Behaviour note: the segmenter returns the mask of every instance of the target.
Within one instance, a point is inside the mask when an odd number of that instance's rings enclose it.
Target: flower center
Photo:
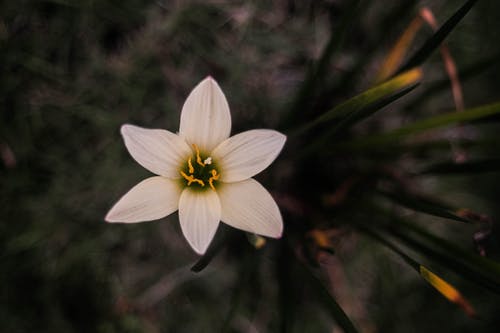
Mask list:
[[[216,182],[218,181],[220,177],[215,164],[210,156],[205,157],[203,158],[197,146],[193,143],[193,147],[196,153],[191,157],[189,157],[187,161],[180,171],[182,177],[182,181],[185,185],[193,188],[194,189],[206,189],[210,188],[215,191]]]

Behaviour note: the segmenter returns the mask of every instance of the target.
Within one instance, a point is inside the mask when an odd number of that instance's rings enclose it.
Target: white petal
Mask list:
[[[121,127],[121,132],[128,150],[132,157],[142,166],[155,174],[175,179],[180,177],[179,168],[193,152],[183,138],[169,131],[158,129],[148,129],[126,124]]]
[[[222,210],[221,220],[225,223],[233,227],[261,235],[276,238],[281,237],[283,229],[283,224],[281,215],[277,204],[267,190],[258,182],[253,179],[248,179],[241,182],[221,184],[217,191],[220,199]]]
[[[134,187],[128,192],[114,205],[105,218],[106,222],[124,222],[129,223],[149,221],[162,218],[176,211],[178,208],[179,199],[182,189],[178,181],[171,180],[160,176],[155,176],[144,180]]]
[[[265,169],[273,162],[280,152],[283,147],[286,140],[286,136],[274,130],[259,129],[247,131],[231,137],[220,144],[211,154],[214,161],[220,167],[221,181],[226,182],[235,182],[247,179],[255,175]]]
[[[182,231],[189,244],[199,254],[204,254],[209,244],[213,238],[219,224],[221,215],[221,208],[219,198],[215,191],[209,189],[205,191],[196,191],[186,188],[181,195],[179,203],[179,218]]]
[[[231,118],[228,103],[222,91],[215,80],[208,76],[194,88],[186,100],[181,112],[181,116],[179,134],[185,138],[188,143],[197,145],[201,151],[208,153],[221,142],[229,137],[231,128]]]

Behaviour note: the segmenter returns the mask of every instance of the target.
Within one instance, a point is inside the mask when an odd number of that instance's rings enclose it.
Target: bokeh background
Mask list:
[[[257,251],[244,233],[222,227],[215,240],[229,234],[229,243],[199,274],[189,270],[198,259],[181,234],[176,214],[155,222],[128,225],[106,224],[103,219],[110,206],[133,185],[150,175],[127,154],[118,130],[123,123],[177,131],[181,107],[190,90],[207,75],[213,75],[227,96],[233,117],[233,133],[254,128],[280,128],[281,120],[299,105],[301,112],[331,107],[370,87],[386,54],[423,5],[428,6],[442,24],[464,1],[362,1],[356,12],[348,11],[351,1],[260,1],[20,0],[0,2],[0,332],[328,332],[338,329],[332,316],[317,301],[315,294],[308,289],[298,268],[286,262],[295,251],[279,251],[289,240],[270,240]],[[341,230],[332,256],[327,255],[319,265],[333,295],[362,332],[494,332],[500,326],[500,296],[452,273],[446,275],[469,299],[481,318],[473,320],[427,285],[394,254],[349,230]],[[459,69],[468,70],[462,81],[466,107],[499,101],[500,2],[481,0],[446,40]],[[406,121],[455,108],[438,51],[424,65],[424,80],[419,89],[428,95],[411,94],[359,128],[359,134],[375,128],[393,128]],[[425,178],[417,184],[424,191],[486,215],[496,222],[500,216],[498,172],[489,167],[487,171]],[[294,217],[294,200],[314,196],[317,174],[302,172],[300,181],[293,182],[293,155],[300,154],[301,142],[291,140],[282,156],[258,178],[278,200],[285,218],[285,229],[300,233],[301,217]],[[320,87],[303,100],[296,97],[312,63],[317,60],[342,19],[348,22],[343,45],[322,75]],[[477,228],[403,211],[468,251],[476,251],[471,240]],[[498,118],[467,134],[488,133],[493,140],[481,150],[484,156],[498,157]],[[498,260],[498,228],[487,239],[487,255]],[[433,32],[427,27],[416,37],[414,49]],[[411,166],[415,160],[402,154],[401,165]],[[357,164],[369,168],[370,156],[364,156]],[[341,171],[336,188],[345,176],[345,167]],[[440,161],[434,154],[425,161]],[[450,148],[440,158],[452,156]],[[441,84],[442,88],[425,90]]]

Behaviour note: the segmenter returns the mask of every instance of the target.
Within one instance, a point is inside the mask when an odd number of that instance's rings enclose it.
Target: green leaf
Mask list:
[[[467,315],[474,318],[476,314],[474,309],[461,293],[453,286],[430,270],[426,267],[410,257],[396,246],[372,230],[368,229],[363,229],[364,232],[397,254],[418,273],[421,277],[441,294],[451,302],[461,307]]]
[[[412,85],[394,93],[388,96],[384,96],[380,99],[364,106],[354,110],[339,121],[333,128],[328,131],[328,137],[332,136],[340,131],[342,131],[363,120],[367,118],[387,105],[395,101],[404,96],[410,92],[417,87],[419,83],[416,83]]]
[[[359,212],[361,219],[354,219],[351,221],[359,223],[354,226],[363,231],[366,229],[377,230],[377,233],[382,233],[390,236],[398,240],[403,245],[412,249],[421,256],[425,256],[432,260],[453,271],[465,278],[496,293],[500,294],[500,264],[479,255],[471,251],[465,250],[447,240],[435,235],[419,226],[400,217],[391,211],[380,206],[372,202],[365,202],[365,210]]]
[[[413,56],[398,70],[398,74],[409,69],[422,64],[440,45],[447,36],[455,27],[474,5],[478,0],[469,0],[461,7],[433,34]]]
[[[422,26],[423,21],[419,15],[411,21],[385,57],[380,67],[376,76],[375,82],[381,82],[386,80],[392,76],[396,71],[401,64],[403,60],[406,55],[408,50],[412,45],[415,37]]]
[[[358,152],[369,153],[372,159],[379,161],[386,161],[393,162],[393,158],[400,158],[402,154],[411,154],[413,158],[420,159],[427,161],[436,157],[442,158],[449,155],[453,144],[465,150],[472,155],[478,150],[483,151],[486,149],[493,149],[500,145],[500,140],[493,138],[486,138],[465,139],[453,141],[442,139],[414,142],[401,140],[387,141],[380,145],[364,142],[364,138],[355,141],[355,143],[351,142],[339,142],[338,144],[332,145],[331,150],[337,154],[347,152],[351,154]],[[424,168],[420,168],[422,173],[427,170]]]
[[[422,77],[422,72],[420,68],[415,68],[399,75],[360,94],[335,107],[304,126],[296,131],[299,133],[312,129],[318,125],[327,123],[331,121],[341,119],[340,124],[335,126],[346,126],[362,119],[368,116],[398,98],[412,90]],[[334,127],[333,131],[336,131],[338,127]]]
[[[467,223],[471,223],[473,222],[454,213],[459,209],[454,209],[443,203],[435,199],[429,197],[425,197],[421,195],[411,194],[401,190],[393,191],[379,190],[378,192],[392,201],[408,208],[434,216]]]
[[[469,122],[497,114],[500,114],[500,104],[499,102],[458,112],[453,111],[448,113],[439,115],[412,123],[389,132],[370,136],[356,140],[347,143],[347,146],[355,148],[375,146],[388,144],[392,144],[408,136],[418,134],[433,129],[441,127],[445,127],[464,122]]]
[[[300,264],[304,271],[308,283],[314,290],[318,298],[323,304],[328,311],[332,316],[340,327],[347,333],[356,333],[358,332],[353,323],[323,284],[309,269]]]
[[[395,221],[388,226],[386,224],[386,231],[398,238],[410,247],[449,268],[466,278],[487,288],[500,294],[500,265],[497,263],[473,253],[466,251],[459,247],[440,237],[436,236],[421,228],[400,218],[392,216]]]
[[[373,227],[364,226],[360,226],[359,229],[361,232],[369,236],[388,248],[397,254],[410,266],[417,271],[419,270],[420,264],[415,260],[410,257],[406,254],[400,249],[392,243],[380,235],[380,233],[376,232]]]

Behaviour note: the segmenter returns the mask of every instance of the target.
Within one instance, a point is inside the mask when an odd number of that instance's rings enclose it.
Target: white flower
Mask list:
[[[145,168],[158,176],[147,178],[135,186],[114,205],[105,218],[107,222],[117,222],[132,223],[160,219],[178,210],[180,223],[183,234],[193,249],[199,254],[204,254],[214,235],[220,221],[238,229],[269,237],[278,238],[282,235],[283,223],[278,206],[267,190],[259,183],[252,178],[271,164],[284,146],[287,137],[277,131],[264,129],[251,130],[229,137],[231,129],[231,117],[227,101],[216,81],[209,77],[196,86],[188,97],[182,109],[179,134],[160,129],[147,129],[127,124],[122,126],[121,131],[127,148],[132,157]]]

